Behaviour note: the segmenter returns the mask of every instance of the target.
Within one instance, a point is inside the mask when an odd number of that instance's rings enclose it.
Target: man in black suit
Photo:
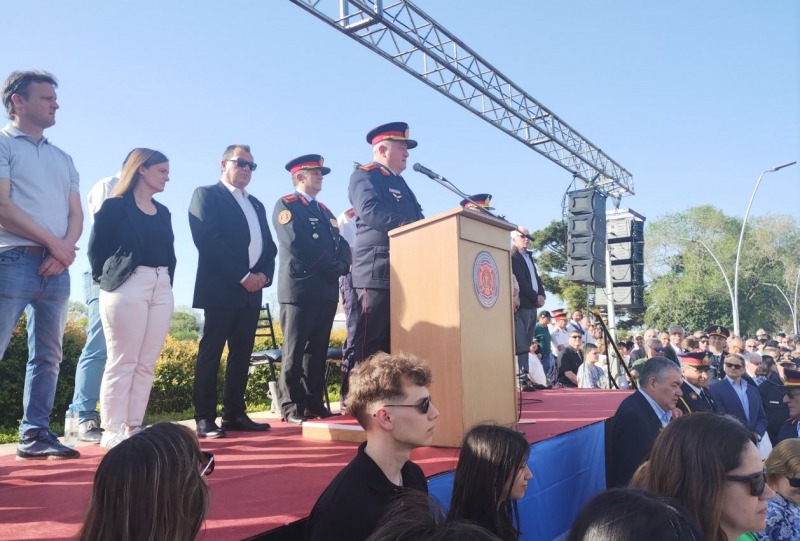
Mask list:
[[[519,285],[520,293],[520,306],[514,315],[515,321],[515,343],[519,373],[523,375],[529,373],[529,348],[535,333],[535,327],[537,320],[537,309],[545,304],[545,293],[534,262],[528,250],[529,242],[528,236],[530,232],[524,227],[520,227],[510,233],[513,244],[511,259],[512,272]],[[527,381],[526,377],[521,379]]]
[[[800,437],[800,423],[797,422],[800,417],[800,371],[788,368],[784,368],[784,372],[785,380],[784,384],[786,392],[783,401],[788,407],[790,417],[781,425],[778,431],[775,445],[784,440],[787,439]]]
[[[680,371],[675,363],[664,357],[655,357],[646,361],[639,370],[639,389],[621,403],[613,418],[606,422],[606,457],[607,487],[612,488],[627,485],[638,466],[647,458],[654,442],[661,430],[672,418],[673,410],[682,395],[681,386],[682,381]]]
[[[279,385],[279,400],[283,419],[296,425],[310,418],[327,418],[332,416],[323,403],[325,365],[331,330],[338,302],[339,277],[348,274],[351,258],[349,245],[340,235],[336,219],[330,210],[316,199],[322,188],[323,176],[330,172],[329,167],[324,167],[322,155],[310,154],[292,160],[285,166],[292,176],[295,192],[279,199],[274,207],[273,222],[280,247],[278,290],[278,300],[281,305],[280,317],[283,334],[282,370]]]
[[[245,191],[256,167],[248,145],[230,145],[224,153],[221,161],[222,177],[218,184],[196,188],[188,211],[193,240],[199,252],[193,306],[204,309],[205,322],[196,364],[193,397],[198,435],[202,438],[225,437],[225,430],[264,431],[270,428],[268,424],[255,423],[246,414],[244,397],[249,367],[262,300],[262,289],[272,282],[277,248],[270,233],[264,207],[261,202]],[[222,428],[216,425],[217,375],[221,356],[226,342],[229,350],[223,395]]]
[[[674,325],[668,329],[669,338],[669,342],[663,345],[664,349],[663,356],[673,361],[678,366],[680,366],[680,357],[684,352],[682,347],[682,343],[685,337],[685,331],[683,327],[679,325]]]

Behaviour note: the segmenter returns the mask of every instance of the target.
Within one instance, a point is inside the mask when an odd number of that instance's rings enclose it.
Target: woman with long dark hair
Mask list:
[[[191,429],[179,424],[164,422],[158,423],[122,442],[109,451],[102,460],[95,474],[90,505],[78,541],[112,540],[119,541],[190,541],[195,539],[201,527],[207,511],[209,499],[208,488],[204,478],[214,470],[214,458],[212,454],[202,452]]]
[[[100,445],[109,449],[141,429],[155,371],[155,365],[169,329],[174,305],[172,285],[176,262],[170,211],[152,197],[163,191],[169,179],[169,163],[165,154],[151,149],[137,148],[131,152],[125,162],[118,185],[96,214],[89,244],[89,255],[93,278],[101,288],[99,299],[100,313],[107,344],[107,361],[101,384],[100,400],[103,434]]]
[[[766,501],[773,497],[774,491],[766,484],[766,475],[757,445],[757,437],[735,418],[706,412],[696,412],[673,420],[663,429],[655,441],[648,461],[644,462],[635,473],[631,482],[631,487],[644,489],[675,500],[682,505],[699,526],[709,541],[733,541],[745,533],[763,530],[766,523]]]
[[[474,522],[506,540],[517,540],[520,535],[517,501],[524,496],[528,482],[533,476],[527,464],[530,450],[530,446],[522,434],[512,429],[495,425],[477,425],[466,434],[460,452],[456,470],[448,520]]]

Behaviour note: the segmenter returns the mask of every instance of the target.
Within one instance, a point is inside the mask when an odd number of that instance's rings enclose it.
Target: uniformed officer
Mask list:
[[[786,392],[783,401],[788,405],[790,417],[780,427],[775,445],[781,441],[787,439],[800,437],[800,423],[797,422],[800,420],[800,371],[789,368],[784,368],[784,385]]]
[[[710,360],[706,352],[690,352],[680,356],[683,381],[681,388],[683,394],[676,406],[685,414],[700,411],[718,412],[717,407],[707,389],[709,380]]]
[[[312,154],[299,157],[286,164],[296,191],[279,199],[274,208],[273,221],[279,242],[278,300],[281,305],[280,321],[284,336],[282,352],[282,369],[279,384],[279,398],[283,420],[297,424],[313,417],[326,418],[332,416],[323,403],[325,364],[332,325],[338,302],[338,278],[348,273],[351,260],[349,244],[340,236],[336,219],[330,210],[315,199],[322,188],[323,176],[330,172],[320,155]]]
[[[366,138],[373,150],[373,162],[356,168],[351,177],[349,187],[349,198],[355,211],[357,232],[353,255],[352,279],[357,298],[355,309],[356,323],[353,345],[352,358],[344,360],[348,369],[378,351],[388,352],[390,347],[389,266],[389,231],[423,218],[422,210],[414,194],[400,175],[406,168],[409,149],[417,147],[417,142],[410,139],[408,125],[402,122],[395,122],[379,126],[368,133]],[[343,395],[347,392],[346,377],[343,383]]]
[[[341,378],[343,382],[347,380],[347,359],[352,360],[353,342],[355,333],[356,319],[354,311],[357,301],[357,296],[352,284],[352,273],[349,273],[345,276],[340,277],[339,282],[340,293],[345,320],[346,330],[346,338],[342,348]],[[340,214],[337,218],[340,233],[350,246],[352,256],[352,249],[355,244],[356,231],[355,216],[355,210],[351,207]]]
[[[726,327],[719,325],[714,325],[706,329],[705,334],[708,335],[709,343],[708,353],[711,366],[711,378],[714,382],[718,379],[724,379],[725,375],[723,368],[725,355],[725,349],[727,345],[727,340],[730,336],[730,332]]]

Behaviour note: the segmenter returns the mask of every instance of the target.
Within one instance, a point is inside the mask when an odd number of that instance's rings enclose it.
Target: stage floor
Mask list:
[[[230,433],[227,439],[202,442],[202,447],[215,453],[217,469],[209,479],[211,503],[207,519],[197,539],[234,540],[247,538],[294,522],[307,516],[319,495],[338,471],[352,459],[358,445],[354,443],[303,439],[300,427],[279,422],[272,422],[272,431],[265,433]],[[77,534],[88,504],[94,472],[105,452],[97,446],[80,447],[82,458],[70,461],[16,461],[14,456],[0,456],[0,540],[56,539],[71,539]],[[520,428],[531,444],[607,419],[630,392],[622,391],[561,389],[523,393]],[[455,469],[458,449],[425,448],[414,451],[412,456],[428,477]],[[345,416],[336,422],[351,423]]]

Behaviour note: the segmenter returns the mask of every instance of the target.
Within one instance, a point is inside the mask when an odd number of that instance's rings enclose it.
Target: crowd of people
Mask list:
[[[247,190],[257,166],[249,145],[232,144],[222,152],[219,183],[196,188],[188,211],[192,237],[199,254],[193,306],[204,310],[205,322],[196,362],[193,398],[196,431],[168,423],[143,428],[157,358],[165,341],[173,310],[172,283],[177,262],[171,212],[154,198],[169,182],[169,160],[161,151],[133,148],[117,174],[99,181],[88,194],[91,228],[88,252],[91,270],[84,281],[89,317],[86,344],[78,363],[73,404],[79,415],[78,438],[109,449],[96,473],[92,501],[80,539],[194,539],[201,527],[208,505],[208,488],[203,478],[214,470],[214,455],[200,451],[197,438],[224,438],[228,431],[268,431],[270,424],[254,422],[247,414],[244,393],[264,289],[272,284],[279,249],[278,296],[284,339],[278,397],[282,420],[295,424],[332,415],[322,400],[327,346],[339,295],[344,297],[348,331],[343,360],[343,403],[367,433],[367,441],[317,500],[308,521],[308,539],[408,539],[413,530],[423,539],[517,539],[521,536],[518,506],[532,476],[530,446],[517,430],[493,425],[472,426],[462,442],[448,514],[431,511],[424,472],[408,458],[413,449],[431,444],[439,412],[430,397],[431,370],[423,359],[402,352],[389,353],[389,230],[423,218],[421,206],[401,175],[415,142],[404,122],[392,122],[368,131],[373,161],[354,170],[348,187],[352,207],[338,216],[317,199],[329,170],[320,154],[305,154],[285,164],[294,190],[274,203],[271,231],[265,206]],[[610,350],[601,325],[593,325],[581,310],[541,311],[547,297],[529,248],[530,233],[522,226],[511,233],[516,361],[522,393],[541,387],[607,388],[612,378],[621,388],[636,387],[607,424],[607,490],[590,501],[576,521],[569,539],[703,539],[732,541],[743,534],[762,539],[800,539],[800,382],[798,337],[760,331],[745,340],[717,324],[689,336],[681,325],[648,330],[616,345],[626,370],[611,374]],[[2,85],[2,100],[12,122],[0,131],[0,345],[4,354],[18,318],[27,311],[29,350],[17,457],[24,460],[78,458],[80,452],[61,443],[50,428],[70,287],[67,269],[74,263],[83,221],[78,174],[69,156],[44,137],[57,112],[56,78],[43,71],[13,72]],[[220,426],[217,421],[219,365],[228,346]]]

